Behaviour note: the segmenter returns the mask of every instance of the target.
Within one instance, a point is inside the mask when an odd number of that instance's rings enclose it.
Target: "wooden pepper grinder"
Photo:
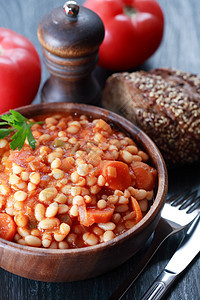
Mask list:
[[[98,49],[104,38],[104,26],[100,18],[92,11],[84,7],[80,6],[74,1],[68,1],[61,7],[56,8],[48,13],[42,18],[38,28],[38,37],[43,49],[44,61],[47,68],[51,75],[44,85],[41,92],[42,102],[76,102],[97,105],[100,103],[101,95],[101,89],[95,78],[93,77],[92,72],[98,60]]]

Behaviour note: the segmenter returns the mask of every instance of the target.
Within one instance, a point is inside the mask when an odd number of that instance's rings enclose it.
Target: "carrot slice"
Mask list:
[[[131,178],[128,165],[120,161],[107,161],[109,162],[104,162],[104,164],[102,170],[102,175],[105,177],[108,187],[114,190],[116,189],[123,190],[127,188],[131,185]]]
[[[84,204],[78,206],[79,212],[80,224],[84,225],[84,226],[88,227],[95,223],[105,223],[109,222],[112,216],[114,211],[114,207],[106,207],[105,209],[101,210],[93,207],[86,209],[86,205]]]
[[[89,216],[94,219],[94,223],[105,223],[109,222],[112,217],[112,216],[114,212],[114,207],[107,207],[102,210],[95,208],[88,208],[87,212],[88,216]]]
[[[157,176],[157,171],[153,168],[146,164],[142,162],[135,162],[131,164],[132,169],[136,178],[135,180],[136,182],[136,186],[138,189],[151,190],[155,187],[156,180]]]
[[[143,217],[142,214],[140,207],[137,201],[134,197],[131,197],[131,200],[133,211],[135,211],[136,216],[135,217],[135,224],[137,224],[142,218]]]
[[[0,237],[6,240],[7,240],[11,241],[13,238],[16,232],[16,225],[12,217],[9,215],[5,213],[0,213]]]

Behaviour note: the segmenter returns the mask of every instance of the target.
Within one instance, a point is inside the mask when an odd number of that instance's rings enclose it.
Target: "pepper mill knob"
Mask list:
[[[68,1],[61,7],[55,8],[44,16],[41,20],[38,29],[38,37],[42,47],[45,65],[50,73],[50,77],[43,86],[41,94],[42,102],[76,102],[96,105],[100,103],[101,95],[101,88],[92,74],[92,72],[97,63],[98,57],[98,49],[104,38],[104,26],[100,18],[92,11],[84,7],[80,6],[74,1]]]

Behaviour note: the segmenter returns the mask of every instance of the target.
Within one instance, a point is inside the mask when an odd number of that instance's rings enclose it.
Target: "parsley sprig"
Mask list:
[[[37,124],[42,124],[45,122],[32,122],[30,121],[18,112],[14,111],[15,110],[10,110],[10,114],[5,115],[1,116],[1,118],[2,122],[0,122],[0,126],[8,126],[5,128],[0,128],[0,139],[2,139],[7,136],[12,132],[15,132],[11,139],[10,147],[13,151],[14,150],[18,148],[18,150],[21,150],[23,146],[26,139],[27,137],[30,146],[33,150],[35,149],[36,141],[33,136],[31,129],[32,125]]]

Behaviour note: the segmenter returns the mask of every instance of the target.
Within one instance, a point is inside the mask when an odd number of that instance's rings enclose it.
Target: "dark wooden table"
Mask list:
[[[171,67],[195,73],[200,74],[200,0],[159,0],[165,15],[165,32],[162,44],[156,53],[141,68],[147,70],[158,67]],[[118,268],[108,273],[93,279],[71,283],[51,283],[39,282],[26,279],[17,276],[0,269],[0,300],[25,300],[40,299],[49,300],[78,299],[82,300],[86,299],[106,299],[127,276],[134,266],[143,255],[145,251],[145,247],[131,259]],[[33,42],[42,58],[41,48],[37,38],[37,27],[42,16],[51,9],[64,4],[62,1],[56,0],[0,0],[1,7],[0,12],[0,26],[9,28],[23,34]],[[166,241],[141,277],[137,280],[124,299],[129,299],[138,300],[149,286],[154,278],[160,273],[175,249],[182,235],[178,235]],[[196,300],[200,299],[200,257],[198,256],[180,278],[165,299],[172,300]],[[200,163],[188,166],[181,167],[169,171],[169,194],[180,191],[187,187],[195,188],[200,186]],[[105,70],[98,69],[94,72],[103,87],[106,74]],[[43,64],[42,82],[41,87],[48,75],[48,74]],[[34,102],[40,102],[40,92],[38,95]],[[80,0],[79,3],[84,3]]]

